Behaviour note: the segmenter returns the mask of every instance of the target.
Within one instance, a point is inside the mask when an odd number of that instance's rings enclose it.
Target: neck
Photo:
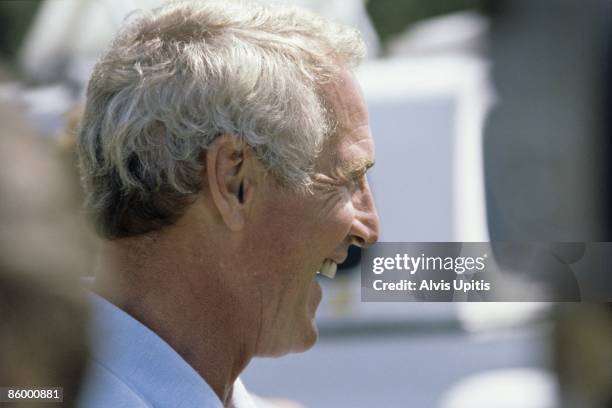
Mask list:
[[[153,331],[165,341],[204,378],[225,405],[231,401],[233,383],[254,355],[257,328],[253,327],[253,320],[245,317],[239,304],[239,299],[226,279],[232,272],[221,263],[205,265],[207,258],[221,259],[218,252],[209,252],[200,245],[194,249],[177,233],[176,237],[169,228],[162,233],[150,233],[143,236],[107,242],[104,246],[100,266],[96,275],[95,291],[131,315]],[[216,255],[210,258],[207,253]]]

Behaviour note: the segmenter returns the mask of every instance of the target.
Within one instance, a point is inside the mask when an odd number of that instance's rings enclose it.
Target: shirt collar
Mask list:
[[[92,358],[119,377],[153,406],[172,407],[184,407],[201,406],[222,408],[222,403],[212,389],[198,373],[162,339],[151,330],[125,312],[101,297],[91,293],[94,325],[92,331]]]

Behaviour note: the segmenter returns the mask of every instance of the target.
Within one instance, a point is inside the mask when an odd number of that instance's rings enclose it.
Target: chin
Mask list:
[[[315,319],[317,309],[321,301],[322,295],[321,285],[314,278],[309,295],[307,309],[307,315],[303,318],[304,322],[299,327],[294,336],[294,346],[290,351],[296,353],[303,352],[313,347],[318,339],[318,330]]]
[[[309,324],[310,326],[306,333],[302,333],[300,339],[295,342],[294,346],[290,352],[294,353],[298,353],[306,351],[313,347],[318,339],[318,329],[313,319]]]
[[[278,357],[292,353],[300,353],[308,350],[314,346],[318,338],[318,330],[314,319],[308,319],[301,327],[291,338],[285,337],[285,342],[281,339],[277,342],[277,346],[267,352],[261,353],[260,356],[264,357]]]
[[[318,307],[322,297],[322,292],[319,283],[313,280],[306,303],[297,308],[298,311],[290,321],[293,322],[284,328],[283,332],[275,337],[267,351],[260,354],[260,356],[277,357],[291,353],[300,353],[308,350],[313,347],[318,339],[318,329],[316,325],[315,316]]]

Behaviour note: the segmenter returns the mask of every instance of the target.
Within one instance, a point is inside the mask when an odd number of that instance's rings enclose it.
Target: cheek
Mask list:
[[[316,268],[319,262],[345,240],[349,233],[354,216],[354,210],[349,192],[344,187],[332,191],[328,189],[324,192],[318,191],[314,197],[292,197],[282,202],[275,202],[267,208],[259,228],[253,234],[254,241],[267,244],[266,252],[270,260],[275,259],[286,267]]]
[[[347,197],[343,197],[343,200],[338,200],[332,208],[326,212],[324,217],[321,217],[323,221],[325,230],[331,238],[336,241],[342,241],[348,236],[354,217],[354,209],[351,200]]]
[[[338,202],[336,206],[332,207],[320,208],[309,217],[305,218],[299,234],[301,241],[298,245],[303,251],[304,258],[317,262],[321,262],[323,258],[330,255],[330,252],[335,250],[337,246],[344,242],[350,231],[353,217],[353,210],[351,205],[344,202]]]

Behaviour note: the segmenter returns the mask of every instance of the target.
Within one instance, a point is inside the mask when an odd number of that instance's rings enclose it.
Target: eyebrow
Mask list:
[[[339,164],[339,171],[343,177],[348,178],[354,178],[362,175],[366,173],[369,169],[375,165],[375,161],[371,159],[360,159],[356,160],[345,161]]]

